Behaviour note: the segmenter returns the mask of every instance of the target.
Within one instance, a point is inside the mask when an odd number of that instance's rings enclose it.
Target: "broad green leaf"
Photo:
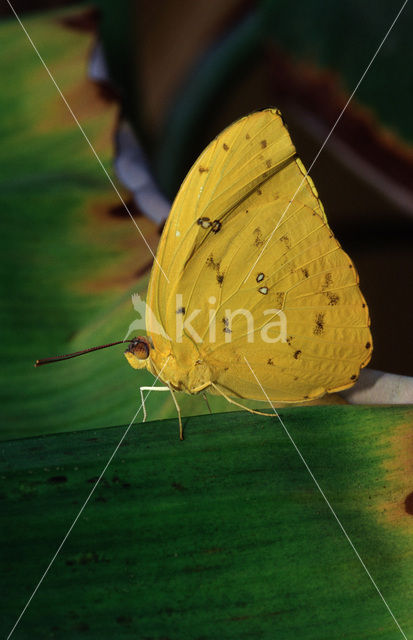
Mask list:
[[[123,338],[131,322],[137,318],[129,296],[133,292],[144,293],[147,280],[140,275],[149,270],[152,258],[85,140],[15,18],[0,24],[0,77],[3,83],[0,98],[0,191],[2,254],[0,278],[3,302],[1,317],[2,377],[1,386],[2,438],[116,424],[128,421],[138,406],[138,385],[153,383],[152,375],[142,373],[138,376],[126,363],[120,348],[37,370],[32,367],[36,359],[68,352]],[[24,19],[24,24],[108,171],[114,151],[112,138],[118,111],[117,103],[105,101],[97,87],[87,80],[87,60],[95,35],[70,28],[61,19],[73,14],[73,9]],[[143,218],[138,218],[138,224],[154,250],[158,240],[157,227]],[[169,398],[161,396],[149,409],[151,415],[160,416],[175,410]]]
[[[264,418],[243,413],[194,417],[185,421],[185,442],[179,442],[177,420],[165,420],[132,427],[15,631],[15,638],[168,638],[172,640],[244,638],[319,640],[362,639],[398,640],[402,635],[276,417]],[[282,409],[280,413],[288,430],[407,637],[413,634],[412,478],[410,456],[413,409],[335,406]],[[9,555],[1,571],[6,590],[1,600],[3,638],[7,635],[124,433],[126,426],[2,442],[2,548]]]

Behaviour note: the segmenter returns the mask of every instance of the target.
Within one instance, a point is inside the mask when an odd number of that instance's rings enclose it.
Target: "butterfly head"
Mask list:
[[[144,337],[137,337],[131,341],[129,346],[124,353],[125,356],[131,366],[136,369],[141,369],[146,367],[146,362],[149,357],[151,348],[152,348],[148,338]]]

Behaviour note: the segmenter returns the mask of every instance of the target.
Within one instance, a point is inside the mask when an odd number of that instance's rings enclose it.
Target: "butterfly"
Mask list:
[[[149,282],[146,319],[147,335],[132,340],[124,355],[134,369],[146,368],[165,383],[171,392],[182,391],[191,394],[207,392],[224,396],[228,401],[243,407],[236,399],[281,402],[304,402],[351,387],[371,358],[372,344],[368,307],[359,287],[359,278],[353,262],[341,247],[330,228],[315,186],[298,156],[280,112],[275,109],[265,109],[242,118],[228,127],[213,140],[194,163],[178,192],[162,234]]]

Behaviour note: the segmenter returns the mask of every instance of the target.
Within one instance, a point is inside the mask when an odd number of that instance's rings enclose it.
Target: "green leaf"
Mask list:
[[[2,293],[1,334],[1,402],[2,420],[1,439],[65,430],[123,423],[133,414],[139,398],[138,384],[150,384],[153,378],[149,373],[138,376],[126,363],[120,347],[76,360],[35,370],[33,366],[36,359],[74,351],[123,338],[131,322],[136,319],[130,296],[132,292],[145,291],[147,280],[140,273],[149,270],[152,258],[100,166],[17,21],[13,19],[0,23],[0,76],[3,80],[0,98],[0,196],[2,251],[0,282]],[[106,168],[109,172],[113,154],[113,134],[119,105],[103,98],[98,88],[86,78],[88,57],[95,38],[94,34],[72,28],[62,19],[80,10],[67,9],[58,12],[24,18],[24,24]],[[159,236],[155,225],[140,218],[138,224],[154,249]],[[155,416],[169,410],[169,398],[158,398]]]
[[[179,442],[177,420],[167,420],[132,426],[121,446],[16,629],[16,638],[75,638],[130,638],[211,639],[242,638],[336,640],[344,638],[398,640],[402,635],[277,418],[263,418],[242,412],[190,418],[185,421],[185,442]],[[413,633],[413,601],[412,510],[409,447],[413,421],[413,408],[328,406],[282,409],[280,416],[407,637]],[[2,442],[2,548],[8,555],[1,570],[6,590],[1,600],[3,637],[9,632],[125,431],[126,426]]]

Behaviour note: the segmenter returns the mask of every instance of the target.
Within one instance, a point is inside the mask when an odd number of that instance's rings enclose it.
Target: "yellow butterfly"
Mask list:
[[[351,387],[371,357],[372,341],[368,308],[358,285],[358,274],[350,258],[341,248],[329,226],[315,187],[299,159],[279,110],[267,109],[244,117],[227,128],[211,142],[192,167],[179,190],[161,238],[148,289],[146,326],[148,336],[133,339],[125,355],[133,368],[145,368],[165,382],[170,390],[194,394],[206,391],[224,396],[229,401],[241,406],[234,398],[264,401],[263,389],[270,400],[277,402],[302,402]]]

